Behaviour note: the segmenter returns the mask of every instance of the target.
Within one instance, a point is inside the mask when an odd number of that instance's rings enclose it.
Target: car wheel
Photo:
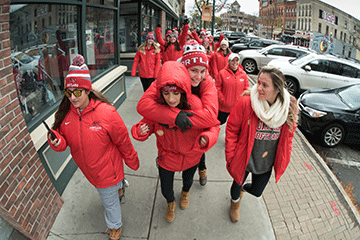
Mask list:
[[[252,74],[257,70],[257,66],[255,61],[250,59],[248,59],[244,61],[242,65],[244,69],[247,72],[245,73]]]
[[[324,129],[321,134],[321,140],[324,146],[331,148],[336,146],[340,144],[344,139],[345,135],[345,131],[343,127],[339,124],[331,124]]]
[[[285,82],[285,87],[291,95],[295,96],[296,95],[298,91],[298,87],[297,84],[294,79],[286,77]]]

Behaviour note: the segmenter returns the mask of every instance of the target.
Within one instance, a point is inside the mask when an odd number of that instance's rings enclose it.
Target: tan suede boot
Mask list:
[[[181,191],[180,203],[179,204],[181,209],[183,210],[187,208],[189,204],[189,192]]]
[[[199,181],[201,186],[202,186],[206,185],[207,181],[206,169],[203,170],[199,171],[198,170],[199,176]]]
[[[171,222],[173,221],[175,217],[175,213],[176,203],[175,201],[168,203],[168,205],[165,217],[167,222]]]
[[[233,202],[232,198],[230,201],[231,201],[230,210],[230,218],[232,222],[238,222],[240,217],[240,202],[243,196],[244,192],[245,191],[241,189],[240,196],[240,198],[238,202]]]
[[[119,240],[121,236],[122,227],[121,229],[121,227],[118,229],[111,229],[108,228],[105,232],[106,233],[108,229],[110,230],[110,233],[109,240]]]

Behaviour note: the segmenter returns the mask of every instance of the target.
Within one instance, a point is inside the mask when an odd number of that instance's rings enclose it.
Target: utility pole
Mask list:
[[[212,36],[214,36],[214,32],[215,18],[215,0],[213,0],[212,16],[212,28],[211,32]]]

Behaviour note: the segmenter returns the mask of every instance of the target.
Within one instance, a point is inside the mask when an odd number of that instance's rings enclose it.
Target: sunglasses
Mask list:
[[[66,96],[67,97],[71,97],[71,96],[73,93],[75,97],[80,97],[82,95],[82,91],[85,89],[77,89],[72,91],[70,90],[65,90],[64,92]]]

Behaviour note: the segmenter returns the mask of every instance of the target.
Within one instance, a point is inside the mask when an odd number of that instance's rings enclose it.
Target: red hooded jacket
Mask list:
[[[249,88],[249,84],[247,74],[239,66],[235,75],[228,65],[227,67],[223,69],[219,72],[219,76],[215,83],[218,91],[219,109],[220,111],[230,113],[234,106],[236,101],[240,96],[243,92]]]
[[[195,114],[189,118],[193,125],[193,128],[199,128],[201,129],[210,127],[220,123],[217,119],[218,111],[218,99],[217,92],[214,81],[210,75],[207,75],[206,79],[201,82],[199,94],[202,102],[203,108],[195,111],[187,110],[187,112],[192,112]],[[165,124],[169,124],[170,128],[176,126],[175,121],[180,109],[176,108],[172,108],[170,109],[161,104],[160,104],[155,100],[158,99],[158,92],[155,84],[151,84],[147,90],[142,96],[138,103],[137,108],[138,113],[143,116],[143,117],[153,121]],[[164,113],[159,115],[159,112]]]
[[[183,171],[192,167],[199,163],[202,154],[211,148],[217,141],[220,127],[217,125],[207,129],[197,129],[191,128],[184,133],[177,127],[169,129],[158,123],[145,119],[143,119],[132,127],[131,132],[134,139],[141,141],[148,139],[150,135],[154,133],[157,139],[158,155],[158,164],[163,168],[169,171]],[[200,99],[191,93],[191,82],[187,70],[183,64],[176,62],[167,62],[162,66],[157,79],[152,85],[155,85],[157,90],[158,100],[160,97],[160,89],[167,85],[175,85],[181,88],[185,91],[188,103],[194,111],[202,107]],[[140,135],[141,125],[147,123],[150,127],[150,131],[144,135]],[[202,136],[206,137],[208,141],[204,147],[201,147],[199,141]],[[173,109],[167,105],[162,105],[168,108]],[[158,115],[164,116],[163,113]]]
[[[129,137],[128,130],[119,114],[114,107],[102,102],[91,99],[89,105],[81,112],[71,104],[71,107],[65,118],[57,130],[52,130],[55,134],[57,138],[61,140],[60,145],[56,147],[52,145],[48,139],[49,144],[53,150],[60,152],[65,150],[68,145],[73,159],[90,183],[99,188],[104,188],[109,187],[121,181],[124,177],[123,158],[127,166],[134,170],[139,169],[139,162],[138,155],[133,146]]]
[[[184,25],[182,30],[179,36],[178,35],[178,39],[180,50],[180,51],[175,50],[175,45],[171,43],[166,47],[166,43],[162,37],[161,34],[161,28],[159,27],[156,28],[156,39],[159,44],[164,51],[162,53],[162,63],[164,63],[167,61],[175,61],[181,57],[182,57],[183,51],[183,47],[186,41],[187,32],[189,27],[187,26],[189,25]]]
[[[238,99],[228,118],[226,129],[225,146],[225,153],[227,165],[226,166],[229,173],[238,184],[242,185],[243,183],[246,169],[253,147],[255,139],[256,129],[258,122],[258,118],[253,110],[251,106],[250,95],[246,95]],[[285,171],[290,161],[292,146],[292,142],[296,126],[290,132],[288,126],[285,122],[282,126],[274,164],[275,180],[277,182]]]
[[[149,49],[146,45],[147,44],[142,44],[138,49],[136,53],[132,67],[131,76],[136,76],[136,71],[139,64],[139,74],[138,72],[139,77],[144,78],[157,78],[157,75],[159,70],[161,66],[161,62],[160,47],[159,48],[156,44],[156,47],[152,45]]]

